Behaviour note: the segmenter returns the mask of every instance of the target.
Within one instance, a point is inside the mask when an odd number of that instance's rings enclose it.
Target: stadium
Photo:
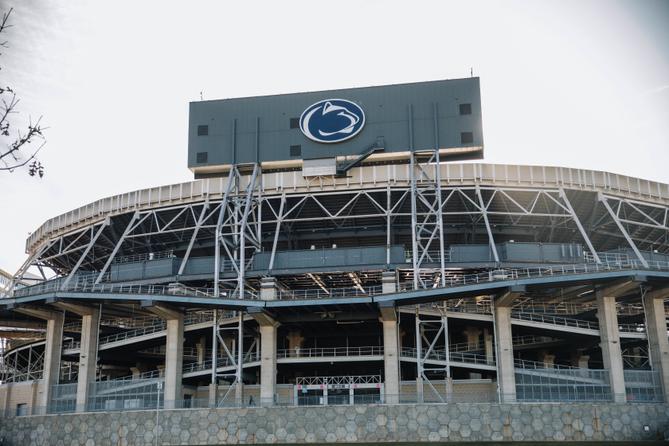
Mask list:
[[[27,260],[14,275],[5,274],[0,302],[3,332],[1,403],[4,410],[3,429],[10,444],[48,444],[57,434],[64,444],[92,438],[95,444],[193,444],[405,441],[568,440],[619,440],[662,439],[669,426],[669,345],[665,301],[669,296],[669,185],[612,173],[565,167],[485,164],[478,77],[376,87],[197,102],[190,103],[188,163],[195,180],[107,197],[46,221],[26,241]]]

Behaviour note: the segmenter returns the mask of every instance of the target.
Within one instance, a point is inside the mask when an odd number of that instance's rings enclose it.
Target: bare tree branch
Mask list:
[[[0,87],[0,171],[12,172],[21,167],[28,166],[28,175],[42,177],[45,169],[36,157],[46,143],[43,132],[47,129],[41,125],[41,117],[33,124],[31,119],[25,129],[19,128],[11,119],[12,115],[18,114],[17,107],[20,101],[15,92],[10,86]],[[3,13],[0,23],[0,35],[13,25],[8,22],[14,8],[10,8],[8,12]],[[8,40],[0,40],[0,47],[8,48]],[[32,143],[40,140],[36,148],[30,149]]]

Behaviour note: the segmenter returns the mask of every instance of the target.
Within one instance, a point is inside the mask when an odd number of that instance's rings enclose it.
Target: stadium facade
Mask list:
[[[191,103],[188,160],[196,180],[108,197],[48,220],[27,239],[27,260],[13,278],[5,279],[5,297],[0,300],[5,337],[0,401],[4,406],[3,432],[10,444],[48,444],[56,438],[64,444],[155,444],[286,443],[348,441],[618,440],[661,439],[669,426],[669,346],[665,302],[669,295],[669,185],[605,172],[563,167],[482,164],[462,161],[483,158],[479,78]]]

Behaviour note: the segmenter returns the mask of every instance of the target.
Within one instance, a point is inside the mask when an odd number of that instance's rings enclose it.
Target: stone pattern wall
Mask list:
[[[601,441],[655,439],[662,439],[669,430],[669,404],[472,404],[424,405],[379,405],[229,409],[193,409],[187,410],[116,412],[20,417],[0,420],[0,434],[4,445],[83,445],[87,446],[118,445],[203,445],[226,444],[362,442],[424,442],[447,441],[597,440]],[[644,425],[649,426],[649,432],[643,430]]]

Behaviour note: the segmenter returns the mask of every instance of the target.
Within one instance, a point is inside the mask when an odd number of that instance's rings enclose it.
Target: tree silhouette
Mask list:
[[[37,158],[38,153],[42,149],[46,142],[43,132],[45,128],[41,126],[41,117],[34,122],[30,118],[28,125],[19,126],[11,119],[19,113],[17,107],[20,100],[12,87],[0,83],[0,171],[12,172],[21,167],[27,166],[29,175],[43,177],[45,169]],[[14,8],[10,8],[8,12],[4,12],[0,24],[0,49],[9,48],[8,41],[3,38],[10,26],[9,19]]]

